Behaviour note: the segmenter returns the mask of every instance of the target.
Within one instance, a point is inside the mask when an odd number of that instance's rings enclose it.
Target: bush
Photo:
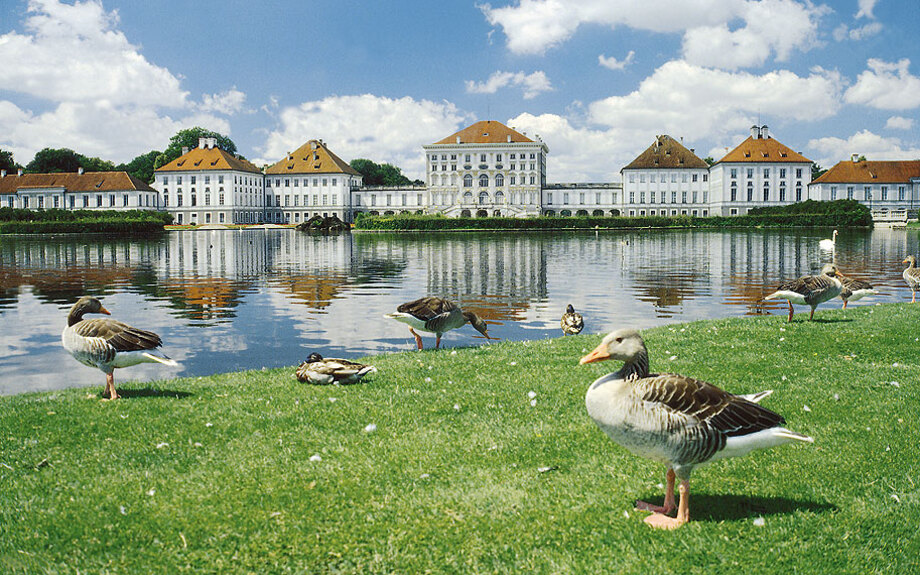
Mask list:
[[[142,210],[118,211],[64,210],[60,209],[36,210],[6,208],[0,208],[0,234],[87,233],[102,233],[121,236],[145,236],[164,232],[163,226],[172,222],[172,216],[165,212],[146,211]]]

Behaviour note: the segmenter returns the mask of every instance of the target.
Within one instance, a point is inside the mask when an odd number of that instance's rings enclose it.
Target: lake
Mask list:
[[[478,313],[490,324],[490,334],[504,340],[529,340],[562,336],[558,320],[569,302],[585,316],[585,333],[604,333],[619,327],[644,328],[674,322],[769,313],[785,314],[786,302],[761,302],[782,281],[818,271],[822,262],[835,261],[845,275],[868,280],[882,293],[850,305],[910,301],[910,292],[901,276],[904,256],[919,251],[916,230],[843,230],[834,253],[819,250],[817,241],[830,236],[830,230],[638,231],[621,232],[467,233],[309,235],[291,230],[176,231],[154,240],[111,240],[61,236],[48,238],[0,237],[0,395],[104,384],[103,372],[77,363],[61,348],[60,337],[70,305],[84,293],[99,296],[116,319],[162,335],[164,352],[182,364],[179,368],[145,364],[116,371],[116,383],[296,365],[314,350],[325,356],[352,357],[416,349],[407,326],[382,317],[403,302],[427,295],[445,296]],[[488,343],[467,325],[444,336],[442,346],[450,348]],[[819,306],[818,311],[842,305],[839,299]],[[798,318],[807,318],[808,307],[797,307]],[[434,345],[434,336],[424,337],[426,347]]]

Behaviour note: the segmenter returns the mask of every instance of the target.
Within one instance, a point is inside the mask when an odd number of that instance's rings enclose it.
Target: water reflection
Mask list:
[[[490,332],[505,340],[559,336],[558,320],[568,302],[585,314],[587,332],[601,333],[618,326],[646,327],[672,321],[783,311],[784,302],[761,302],[781,281],[817,271],[824,261],[835,261],[845,274],[872,282],[882,294],[858,303],[905,300],[910,295],[900,275],[905,254],[917,252],[917,232],[884,230],[848,232],[839,237],[834,254],[817,249],[825,230],[767,231],[651,231],[620,233],[367,234],[314,236],[286,230],[175,232],[157,240],[136,241],[57,238],[4,238],[0,244],[0,393],[101,384],[102,373],[76,364],[58,344],[67,309],[81,294],[100,294],[118,319],[162,334],[167,352],[184,365],[179,371],[146,364],[124,371],[121,378],[144,379],[296,364],[311,351],[351,357],[370,353],[411,349],[415,346],[405,327],[381,317],[401,303],[430,293],[452,298],[493,324]],[[474,331],[466,328],[449,333],[446,345],[479,344]]]

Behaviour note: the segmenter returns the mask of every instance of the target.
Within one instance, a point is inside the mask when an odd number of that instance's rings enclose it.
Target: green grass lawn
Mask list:
[[[653,371],[674,371],[705,379],[735,393],[776,390],[763,404],[785,415],[789,428],[813,436],[816,443],[785,446],[696,469],[691,482],[691,523],[672,533],[649,529],[631,505],[638,497],[661,501],[664,468],[630,454],[609,440],[586,415],[583,397],[592,380],[620,366],[613,361],[579,367],[578,359],[602,339],[598,334],[535,342],[501,342],[476,348],[400,353],[372,358],[380,373],[366,383],[347,387],[316,387],[295,382],[292,368],[118,386],[125,399],[102,403],[100,387],[0,398],[0,573],[723,573],[920,573],[920,342],[920,305],[893,304],[836,310],[819,308],[816,321],[787,324],[781,315],[675,325],[645,331]]]

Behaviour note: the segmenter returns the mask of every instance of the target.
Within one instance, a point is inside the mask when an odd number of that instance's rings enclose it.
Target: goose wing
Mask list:
[[[407,313],[415,317],[424,321],[428,321],[439,315],[448,314],[457,307],[452,301],[436,297],[424,297],[398,306],[397,311],[401,313]]]
[[[785,283],[780,286],[777,291],[791,291],[806,296],[813,293],[826,290],[833,286],[833,280],[828,276],[820,275],[816,276],[808,275]]]
[[[850,297],[854,292],[862,290],[869,290],[873,289],[872,285],[864,281],[845,277],[840,279],[842,286],[842,288],[840,296],[845,299]]]
[[[120,321],[102,318],[98,319],[82,320],[73,326],[74,332],[81,337],[102,339],[117,352],[141,351],[154,349],[162,345],[162,341],[158,335],[152,332],[134,328]]]

